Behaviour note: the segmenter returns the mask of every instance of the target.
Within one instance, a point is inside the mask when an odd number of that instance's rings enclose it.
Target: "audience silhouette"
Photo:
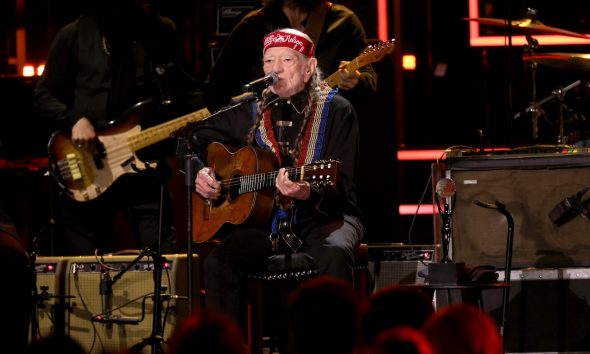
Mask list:
[[[434,350],[435,354],[503,354],[503,342],[498,328],[494,320],[489,314],[484,312],[474,305],[467,303],[455,303],[439,309],[425,322],[423,329],[424,333],[431,343]]]
[[[4,270],[2,281],[6,287],[0,294],[0,303],[4,304],[2,315],[3,319],[0,323],[0,342],[8,344],[14,352],[21,352],[28,346],[28,331],[30,320],[32,301],[31,291],[32,283],[32,271],[29,257],[19,240],[18,232],[9,216],[0,208],[0,264]]]
[[[195,353],[220,354],[247,354],[247,348],[244,341],[244,335],[240,327],[228,316],[221,313],[209,312],[204,310],[194,312],[180,323],[175,329],[168,343],[168,354],[184,354]]]
[[[287,354],[348,354],[355,353],[359,346],[358,328],[359,302],[358,294],[349,282],[332,276],[324,275],[302,282],[291,294],[287,304],[288,339],[287,348]]]
[[[425,321],[434,313],[435,309],[430,297],[425,291],[418,287],[410,287],[394,284],[379,289],[368,297],[361,309],[360,320],[360,330],[362,339],[364,344],[370,344],[381,331],[398,326],[404,325],[412,327],[416,329],[421,329]]]
[[[410,326],[404,325],[400,325],[395,327],[389,328],[382,331],[375,337],[371,344],[365,347],[365,354],[434,354],[433,348],[428,340],[420,330]]]

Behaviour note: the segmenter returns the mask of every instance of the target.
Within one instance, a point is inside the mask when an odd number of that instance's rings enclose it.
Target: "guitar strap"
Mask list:
[[[298,165],[304,165],[320,159],[323,147],[328,117],[330,103],[334,97],[338,90],[325,85],[321,89],[319,95],[319,99],[311,114],[313,114],[308,121],[301,142],[300,155],[298,159]],[[270,239],[273,244],[273,250],[276,250],[277,243],[278,239],[277,235],[281,237],[290,248],[295,253],[303,243],[291,230],[291,222],[297,223],[296,216],[297,212],[294,207],[294,203],[286,201],[278,201],[273,214],[272,227]],[[256,143],[262,148],[274,152],[280,163],[281,155],[277,140],[274,134],[271,120],[270,113],[267,109],[262,120],[255,133]],[[257,107],[253,105],[254,112],[256,112]],[[253,119],[257,114],[253,113]]]

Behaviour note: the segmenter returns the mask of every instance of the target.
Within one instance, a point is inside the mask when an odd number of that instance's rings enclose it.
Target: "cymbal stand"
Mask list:
[[[564,121],[563,112],[566,106],[564,102],[565,94],[570,90],[578,86],[584,82],[582,80],[578,80],[563,88],[559,88],[553,91],[552,90],[552,94],[537,102],[532,103],[525,109],[523,113],[534,112],[542,112],[541,106],[550,101],[556,98],[558,99],[560,108],[559,113],[559,135],[557,140],[558,144],[564,144],[564,134],[563,129]],[[521,112],[514,115],[514,119],[515,119],[521,116]]]
[[[536,83],[537,63],[533,62],[529,62],[528,66],[531,77],[531,102],[536,102],[537,93],[536,90],[537,85]],[[538,138],[538,122],[541,112],[537,109],[532,109],[531,112],[531,120],[532,138],[535,142]],[[534,39],[528,32],[526,35],[527,45],[525,45],[525,51],[530,55],[534,54],[538,48],[538,40]]]
[[[564,88],[559,88],[551,92],[557,99],[559,103],[559,134],[557,138],[557,144],[565,144],[570,143],[565,141],[564,136],[564,111],[566,108],[566,104],[564,103],[565,95],[568,91],[574,88],[583,83],[584,82],[580,80],[578,80],[573,83],[569,85]]]

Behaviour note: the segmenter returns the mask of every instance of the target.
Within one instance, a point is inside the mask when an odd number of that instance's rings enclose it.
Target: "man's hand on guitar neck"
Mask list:
[[[341,61],[339,67],[338,71],[340,78],[338,85],[339,88],[345,90],[350,90],[356,86],[359,82],[361,75],[360,70],[350,71],[347,69],[347,65],[351,62],[347,61]]]
[[[280,168],[277,174],[276,181],[276,187],[279,192],[284,196],[289,197],[300,200],[305,200],[309,198],[311,193],[311,188],[309,182],[305,181],[293,181],[289,179],[288,173],[285,168]]]
[[[213,169],[209,167],[205,167],[198,171],[195,180],[195,189],[197,193],[207,200],[215,200],[220,197],[221,189],[221,183],[215,179],[215,173]]]

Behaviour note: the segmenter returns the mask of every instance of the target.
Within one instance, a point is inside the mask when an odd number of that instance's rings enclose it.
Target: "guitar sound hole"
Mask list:
[[[227,191],[226,196],[229,201],[235,200],[239,197],[240,193],[240,189],[241,185],[240,181],[240,177],[239,175],[235,175],[230,179],[233,181],[227,188],[226,193]]]

